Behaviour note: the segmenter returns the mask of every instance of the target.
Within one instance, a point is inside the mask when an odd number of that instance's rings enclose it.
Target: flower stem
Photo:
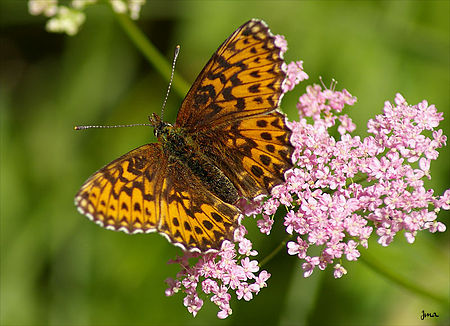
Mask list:
[[[166,57],[162,55],[154,45],[150,42],[146,36],[130,18],[125,14],[116,13],[116,17],[118,21],[131,40],[153,67],[160,73],[162,77],[169,81],[171,73],[172,65],[168,62]],[[178,75],[175,73],[172,85],[174,90],[182,97],[184,97],[189,89],[188,83]]]
[[[263,258],[259,264],[259,267],[261,267],[271,260],[281,249],[285,247],[288,240],[290,240],[292,236],[290,235],[289,235],[285,237],[285,238],[275,249],[264,258]]]
[[[370,268],[384,277],[390,280],[412,292],[418,294],[422,296],[427,297],[444,304],[448,304],[448,300],[444,297],[438,295],[419,286],[412,281],[406,279],[402,276],[394,272],[375,259],[370,255],[366,251],[358,260],[362,261]]]

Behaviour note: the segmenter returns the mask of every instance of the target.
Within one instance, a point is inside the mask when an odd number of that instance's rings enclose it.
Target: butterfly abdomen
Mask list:
[[[163,148],[170,162],[177,162],[187,167],[201,182],[209,191],[226,203],[233,204],[238,200],[239,196],[236,188],[227,176],[206,157],[201,151],[198,145],[189,136],[185,135],[181,129],[175,128],[169,128],[163,138]]]

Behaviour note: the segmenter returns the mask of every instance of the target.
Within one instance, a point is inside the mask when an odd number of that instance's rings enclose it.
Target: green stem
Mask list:
[[[289,235],[285,237],[285,238],[271,253],[264,258],[263,258],[259,264],[259,267],[261,267],[271,260],[276,254],[284,248],[285,248],[287,241],[291,239],[292,237],[293,236]]]
[[[430,298],[443,304],[447,304],[447,299],[427,290],[408,280],[388,268],[366,252],[365,254],[358,259],[364,263],[373,270],[382,276],[388,279],[410,291],[419,295]]]
[[[130,18],[125,14],[116,14],[117,19],[120,24],[131,40],[153,67],[160,73],[162,77],[169,81],[172,67],[165,56],[163,56],[153,44],[148,40],[146,36]],[[184,97],[189,89],[189,84],[178,75],[175,73],[172,85],[174,90],[182,97]]]
[[[358,184],[362,183],[362,182],[367,180],[367,176],[359,176],[359,177],[354,179],[354,180],[351,181],[354,183],[360,183]]]

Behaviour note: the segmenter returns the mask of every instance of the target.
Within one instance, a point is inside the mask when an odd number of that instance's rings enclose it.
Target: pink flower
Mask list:
[[[290,240],[287,244],[288,252],[289,255],[297,255],[300,251],[300,245],[298,243],[291,241]]]
[[[235,245],[231,241],[225,240],[222,244],[221,250],[219,254],[223,257],[234,257],[235,255],[235,250],[234,252]]]
[[[442,196],[439,197],[438,200],[435,200],[434,203],[435,204],[437,208],[441,208],[445,210],[450,210],[450,189],[447,189]]]
[[[279,206],[279,202],[278,200],[274,198],[269,198],[263,205],[263,211],[265,215],[273,215],[277,210]]]
[[[440,232],[444,232],[446,231],[446,227],[443,223],[435,221],[433,222],[429,222],[425,223],[424,228],[429,230],[431,233]]]
[[[222,275],[222,280],[225,285],[229,285],[231,289],[235,289],[239,288],[241,281],[246,280],[246,275],[244,269],[240,266],[237,265],[232,267],[229,271],[225,272],[223,276]]]
[[[253,256],[257,255],[257,251],[256,250],[252,250],[252,244],[250,240],[244,238],[240,243],[239,241],[239,250],[238,252],[243,255],[249,256]]]
[[[241,242],[245,239],[245,235],[248,233],[245,227],[241,225],[235,230],[234,235],[234,241],[237,242]]]
[[[358,244],[358,243],[352,240],[349,240],[345,249],[345,252],[347,260],[351,261],[353,260],[357,260],[360,255],[359,251],[356,248]]]
[[[258,214],[260,214],[262,209],[262,206],[261,206],[263,198],[262,196],[257,197],[259,198],[255,198],[252,200],[248,200],[244,198],[240,199],[240,200],[237,205],[245,216],[250,216]]]
[[[287,243],[288,253],[290,255],[298,255],[299,259],[303,259],[306,257],[306,253],[309,246],[308,243],[299,237],[297,237],[297,242],[290,241]]]
[[[342,135],[343,135],[347,132],[352,132],[356,129],[356,125],[353,123],[351,118],[346,115],[341,115],[340,117],[339,115],[339,120],[341,123],[341,124],[338,128],[338,132]]]
[[[257,294],[258,294],[260,289],[261,289],[268,286],[267,285],[266,281],[270,278],[271,274],[270,274],[266,271],[264,270],[260,272],[260,273],[255,280],[254,286],[257,287],[257,291],[254,292]]]
[[[298,84],[302,81],[307,79],[309,78],[307,74],[303,71],[303,61],[298,61],[296,62],[292,62],[287,65],[286,71],[287,77],[285,80],[284,84],[282,86],[283,92],[285,93],[291,90]]]
[[[268,216],[264,214],[263,215],[263,219],[261,219],[257,221],[257,225],[261,232],[266,234],[269,235],[272,228],[273,222],[273,220]]]
[[[297,229],[296,224],[297,226],[298,220],[297,214],[293,211],[289,211],[286,216],[285,219],[284,224],[286,227],[286,232],[290,234],[292,234],[294,229]]]
[[[164,281],[168,284],[169,288],[166,289],[165,294],[167,296],[171,296],[179,291],[181,287],[181,283],[179,280],[175,280],[172,278],[168,278]]]
[[[228,305],[228,309],[223,309],[218,312],[217,317],[220,319],[224,319],[228,317],[228,316],[232,314],[232,312],[231,307],[230,309]]]
[[[231,298],[231,295],[227,292],[227,288],[226,287],[222,285],[218,291],[211,297],[211,301],[216,304],[219,308],[220,310],[217,315],[219,319],[223,319],[227,317],[232,314],[232,311],[230,307],[229,302]]]
[[[340,264],[336,264],[334,267],[334,276],[335,278],[339,278],[346,274],[347,274],[347,270],[342,266]]]
[[[211,279],[205,279],[202,283],[202,291],[206,294],[210,294],[211,292],[215,293],[218,292],[219,288],[217,282]]]
[[[409,106],[401,95],[397,94],[394,105],[387,101],[384,106],[384,113],[369,121],[368,128],[373,135],[366,138],[352,137],[347,133],[353,131],[354,127],[346,114],[335,115],[344,111],[344,105],[352,105],[357,100],[346,91],[322,90],[320,86],[307,87],[307,93],[302,95],[297,106],[301,117],[312,118],[314,125],[309,125],[304,119],[288,124],[293,131],[291,140],[295,147],[293,159],[298,165],[287,174],[287,184],[277,188],[277,194],[285,193],[282,188],[291,193],[293,200],[284,219],[287,234],[297,235],[297,242],[291,241],[287,243],[288,254],[297,256],[305,262],[302,267],[307,278],[317,265],[321,270],[345,253],[347,260],[354,261],[361,255],[357,249],[359,245],[367,248],[369,238],[375,229],[380,245],[388,246],[398,232],[403,230],[408,242],[412,243],[418,231],[427,229],[432,232],[445,230],[445,226],[436,221],[436,214],[427,208],[432,204],[449,209],[450,203],[450,192],[446,193],[444,198],[435,198],[432,191],[424,188],[423,177],[429,177],[431,161],[437,158],[436,148],[442,147],[446,140],[442,133],[433,131],[443,116],[425,102],[415,106]],[[336,141],[328,134],[328,130],[337,121],[341,122],[341,139]],[[318,259],[310,258],[307,252],[312,246],[324,246]],[[362,175],[369,183],[364,186],[353,181],[356,175]],[[433,135],[432,141],[420,133],[425,130],[432,130]],[[334,273],[339,277],[345,274],[339,266]],[[418,161],[420,169],[413,169],[409,163]],[[273,200],[267,207],[275,207]],[[308,236],[303,240],[302,235]]]
[[[253,295],[251,289],[247,283],[241,283],[240,287],[238,288],[236,292],[238,300],[244,298],[245,301],[251,301],[249,300],[253,299]]]
[[[187,308],[189,312],[193,314],[194,318],[203,305],[203,300],[198,297],[196,292],[192,292],[194,293],[187,295],[184,299],[184,304]]]
[[[280,48],[282,54],[284,54],[287,50],[287,42],[284,36],[285,35],[275,35],[275,42],[274,42],[277,47]]]
[[[305,257],[305,259],[306,262],[302,264],[302,269],[304,270],[304,274],[303,274],[305,278],[310,276],[312,274],[315,267],[315,266],[319,265],[320,261],[319,257],[310,257],[309,256]]]
[[[387,246],[392,242],[394,235],[390,228],[381,227],[377,229],[377,233],[380,237],[377,242],[383,246]]]

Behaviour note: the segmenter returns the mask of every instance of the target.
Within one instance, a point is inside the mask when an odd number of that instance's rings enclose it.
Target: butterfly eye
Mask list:
[[[158,124],[154,126],[154,135],[158,138],[162,136],[167,135],[170,131],[168,130],[172,128],[172,125],[166,122],[159,120]]]

